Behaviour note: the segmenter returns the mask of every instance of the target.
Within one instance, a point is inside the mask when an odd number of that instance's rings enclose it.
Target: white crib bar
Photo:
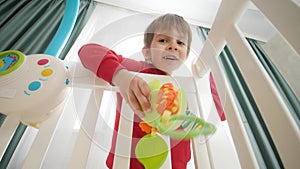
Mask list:
[[[19,118],[13,116],[13,115],[11,116],[7,116],[4,122],[0,128],[0,137],[1,135],[0,144],[0,158],[1,160],[12,138],[14,133],[17,128],[19,123],[20,123]]]
[[[67,97],[54,111],[55,111],[51,117],[45,121],[41,123],[38,133],[35,138],[31,148],[25,160],[23,165],[23,169],[36,169],[41,168],[46,154],[51,143],[53,136],[54,135],[61,116],[61,113],[65,107],[65,104],[68,99]]]
[[[239,158],[241,167],[243,168],[250,169],[259,168],[252,148],[250,143],[245,129],[239,113],[236,107],[234,99],[231,93],[230,88],[227,84],[222,74],[221,67],[218,57],[221,52],[226,44],[226,35],[231,26],[237,22],[241,16],[245,11],[249,2],[247,1],[227,0],[229,1],[222,1],[220,6],[215,20],[209,33],[206,41],[198,59],[193,66],[194,70],[194,74],[201,77],[209,68],[203,69],[203,63],[210,66],[210,71],[215,75],[219,75],[214,77],[217,87],[219,93],[221,93],[219,84],[226,85],[225,91],[226,98],[221,105],[224,105],[224,109],[233,139]]]
[[[71,155],[71,158],[68,164],[69,164],[68,168],[72,169],[77,168],[84,168],[86,167],[90,151],[91,145],[93,142],[93,137],[97,123],[99,112],[104,90],[102,89],[94,89],[91,94],[88,103],[85,116],[84,116],[83,120],[80,125],[80,129]]]
[[[120,119],[119,126],[118,134],[116,142],[116,147],[114,160],[113,167],[114,169],[125,168],[129,168],[130,164],[131,151],[132,131],[133,124],[134,120],[134,113],[131,109],[128,104],[123,101],[122,106]]]
[[[195,63],[194,67],[195,75],[201,76],[207,71],[207,67],[203,68],[203,63],[211,63],[208,65],[220,65],[217,57],[227,42],[232,50],[238,64],[265,121],[272,137],[278,150],[283,163],[286,168],[293,168],[300,165],[300,161],[298,160],[300,149],[300,135],[299,130],[288,109],[275,87],[270,78],[262,67],[248,43],[246,41],[244,36],[236,25],[241,17],[250,1],[246,0],[228,0],[222,2],[215,20],[199,58]],[[257,6],[269,19],[295,50],[299,53],[300,40],[299,36],[300,26],[299,18],[300,14],[300,8],[294,2],[281,0],[269,1],[252,0]],[[226,86],[226,99],[224,104],[227,118],[237,150],[242,168],[258,168],[257,162],[255,158],[246,133],[241,121],[241,117],[237,111],[230,89]],[[211,71],[215,74],[220,73],[217,68],[211,66]],[[216,81],[223,81],[219,77],[215,77]],[[287,145],[287,137],[290,142]],[[226,84],[225,82],[216,84]]]
[[[252,0],[252,1],[271,22],[282,35],[294,49],[298,54],[299,56],[300,54],[300,23],[299,19],[300,13],[300,7],[297,5],[291,0],[276,0],[268,1],[256,0]]]
[[[264,68],[263,68],[255,54],[251,49],[250,45],[249,45],[239,29],[234,25],[231,30],[232,30],[228,35],[227,41],[235,56],[237,62],[252,94],[255,100],[266,123],[275,144],[278,150],[285,167],[292,168],[300,164],[298,158],[300,150],[300,144],[299,140],[300,136],[299,129],[283,100],[271,79],[268,75]],[[288,137],[289,143],[287,144],[286,140]]]
[[[238,156],[238,158],[240,162],[241,168],[246,169],[259,169],[259,167],[256,159],[249,139],[246,132],[244,125],[246,122],[241,119],[239,111],[236,106],[235,101],[235,99],[231,92],[228,91],[230,90],[227,86],[226,97],[227,95],[226,100],[224,106],[224,110],[226,113],[227,111],[226,116],[230,130],[232,134],[233,139],[236,149]]]

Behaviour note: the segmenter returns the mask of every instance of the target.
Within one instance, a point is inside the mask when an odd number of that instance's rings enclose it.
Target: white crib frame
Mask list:
[[[194,64],[194,70],[195,76],[192,80],[198,83],[203,75],[207,73],[208,69],[202,65],[203,61],[216,66],[209,69],[215,74],[221,75],[221,69],[218,58],[219,53],[222,51],[225,45],[230,46],[248,86],[259,108],[263,118],[266,123],[272,137],[277,148],[285,168],[294,168],[300,166],[300,134],[299,129],[289,112],[272,81],[263,68],[249,45],[237,25],[239,19],[244,13],[251,2],[269,19],[279,32],[295,50],[300,55],[300,21],[299,23],[300,7],[291,1],[281,0],[264,1],[258,0],[223,0],[218,11],[217,15],[199,58]],[[215,80],[217,84],[226,84],[226,99],[223,103],[225,110],[227,119],[236,148],[240,164],[243,169],[248,169],[259,168],[258,164],[252,149],[229,87],[224,77],[216,75]],[[61,114],[57,114],[41,124],[37,135],[23,166],[26,169],[41,168],[43,161],[60,118]],[[85,136],[87,132],[93,133],[96,125],[97,114],[91,114],[87,113],[83,121],[85,129],[81,128],[75,144],[68,168],[85,168],[88,157],[89,150],[92,143],[90,139]],[[209,144],[194,148],[195,164],[197,168],[214,168],[210,155]],[[3,125],[0,129],[0,135],[6,139],[1,138],[0,147],[0,151],[1,159],[9,142],[17,123],[13,117],[8,117]],[[97,91],[97,97],[93,95],[90,97],[97,98],[96,102],[89,102],[88,109],[99,110],[97,102],[101,102],[102,97],[101,92],[107,89],[111,91],[111,87],[103,84],[100,79],[100,87],[95,88]],[[74,79],[73,85],[79,87],[91,87],[94,83],[94,77],[87,77],[84,79]],[[122,119],[119,125],[124,125],[120,131],[127,135],[131,135],[131,123]],[[116,157],[115,162],[115,168],[124,168],[124,166],[129,166],[129,159]],[[278,10],[286,11],[280,13]],[[117,145],[122,145],[119,141]],[[130,152],[130,148],[125,151]]]

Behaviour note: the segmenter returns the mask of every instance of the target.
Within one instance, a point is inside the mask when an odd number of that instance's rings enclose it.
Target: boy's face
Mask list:
[[[144,47],[143,50],[144,55],[147,59],[151,60],[153,65],[157,68],[170,74],[175,70],[180,67],[183,62],[187,59],[188,44],[188,38],[177,31],[173,29],[174,30],[168,31],[160,31],[155,33],[152,41],[151,44],[150,48]]]

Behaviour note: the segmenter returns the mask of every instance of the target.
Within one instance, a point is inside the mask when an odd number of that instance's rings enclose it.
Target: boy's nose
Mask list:
[[[177,51],[178,50],[177,46],[175,42],[170,42],[170,44],[168,46],[168,50],[172,51],[173,50]]]

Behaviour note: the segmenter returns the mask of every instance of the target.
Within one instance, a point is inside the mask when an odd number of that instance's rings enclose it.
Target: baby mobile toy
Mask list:
[[[151,97],[150,101],[152,112],[150,113],[146,113],[142,119],[143,120],[139,125],[142,130],[147,133],[145,136],[140,139],[136,146],[136,151],[135,151],[137,159],[144,165],[146,169],[156,169],[160,168],[166,159],[168,152],[168,147],[166,143],[160,134],[169,136],[172,138],[185,140],[201,136],[207,136],[212,134],[216,132],[216,127],[212,124],[205,121],[193,115],[186,115],[189,113],[187,109],[187,100],[184,91],[181,89],[176,89],[172,83],[161,84],[158,79],[155,79],[148,84],[150,88],[151,92]]]
[[[57,112],[56,109],[58,109],[66,97],[69,92],[70,76],[68,69],[61,60],[52,56],[44,54],[34,54],[25,56],[22,52],[15,50],[9,50],[7,51],[0,52],[0,112],[8,116],[12,116],[25,124],[38,128],[40,123],[44,121]]]

